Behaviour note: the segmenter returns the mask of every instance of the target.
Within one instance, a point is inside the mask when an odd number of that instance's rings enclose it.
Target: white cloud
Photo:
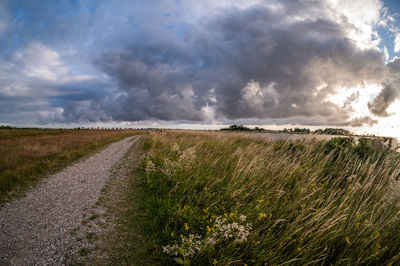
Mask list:
[[[400,33],[396,33],[395,35],[394,44],[394,52],[400,52]]]
[[[385,45],[383,49],[385,57],[385,62],[388,62],[389,60],[389,54],[388,50],[386,46]]]
[[[246,85],[241,91],[242,100],[242,104],[247,108],[255,112],[264,110],[263,104],[267,102],[275,104],[278,104],[278,98],[279,94],[277,92],[274,87],[276,83],[272,82],[267,86],[261,86],[260,82],[252,80],[246,84]]]
[[[364,49],[369,48],[376,48],[380,41],[380,38],[372,40],[371,36],[379,37],[377,33],[374,29],[375,26],[383,23],[382,13],[384,7],[382,2],[379,0],[354,0],[350,1],[346,0],[327,0],[328,3],[333,11],[331,15],[334,20],[349,24],[346,28],[348,37],[354,41],[359,47]]]
[[[14,61],[20,68],[26,77],[30,78],[61,83],[79,81],[89,79],[92,77],[85,75],[78,75],[71,73],[71,70],[69,66],[63,62],[58,52],[50,48],[39,42],[32,42],[23,49],[14,54]]]

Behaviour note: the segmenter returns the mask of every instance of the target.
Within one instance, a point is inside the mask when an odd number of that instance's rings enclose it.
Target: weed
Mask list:
[[[94,220],[98,218],[100,216],[98,214],[94,214],[90,216],[89,219],[90,220]]]
[[[86,256],[90,254],[91,250],[87,248],[81,248],[79,251],[79,255],[82,256]]]

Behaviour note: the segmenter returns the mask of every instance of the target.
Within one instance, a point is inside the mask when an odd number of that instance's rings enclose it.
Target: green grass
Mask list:
[[[98,214],[94,214],[90,216],[89,219],[90,220],[94,220],[98,218],[100,216]]]
[[[85,256],[89,255],[91,251],[89,250],[91,249],[85,248],[81,248],[79,251],[79,255],[81,256]]]
[[[145,143],[149,143],[151,139],[143,137],[135,142],[125,156],[131,159],[123,159],[123,166],[118,167],[114,174],[120,176],[119,178],[112,178],[105,188],[103,198],[103,203],[107,210],[107,217],[112,217],[113,229],[100,237],[101,241],[100,248],[107,256],[106,260],[101,259],[93,262],[89,262],[89,264],[98,265],[162,265],[159,257],[166,257],[158,248],[156,241],[143,232],[141,224],[147,220],[143,218],[144,212],[138,208],[138,202],[142,196],[133,192],[137,185],[136,175],[138,172],[138,166],[144,151]],[[133,174],[125,178],[120,178],[121,173],[118,173],[119,170],[128,171]]]
[[[55,130],[25,129],[21,130],[13,129],[4,129],[0,131],[0,203],[14,197],[22,192],[48,174],[58,170],[87,155],[115,141],[131,135],[137,134],[137,131],[129,130]]]
[[[128,224],[145,239],[147,244],[142,247],[142,252],[162,264],[187,264],[250,265],[259,264],[278,265],[282,264],[297,265],[311,264],[338,265],[379,265],[399,263],[400,237],[400,187],[398,181],[400,174],[400,156],[374,140],[362,140],[357,144],[351,139],[335,139],[324,142],[314,140],[292,141],[271,141],[236,135],[167,132],[151,134],[143,146],[150,152],[142,161],[139,170],[135,173],[129,201],[135,211],[124,214]]]

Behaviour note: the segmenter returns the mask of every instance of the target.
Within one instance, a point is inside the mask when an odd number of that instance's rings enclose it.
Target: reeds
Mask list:
[[[142,224],[143,232],[157,241],[159,250],[164,250],[164,263],[175,262],[182,264],[266,264],[270,265],[343,264],[381,264],[399,263],[400,233],[400,188],[398,179],[400,175],[400,157],[398,153],[385,149],[377,148],[365,149],[351,141],[334,141],[300,140],[274,141],[237,134],[172,132],[152,134],[145,145],[150,153],[142,162],[137,184],[133,192],[141,196],[139,201],[135,202],[144,213]],[[239,234],[246,229],[250,234]]]

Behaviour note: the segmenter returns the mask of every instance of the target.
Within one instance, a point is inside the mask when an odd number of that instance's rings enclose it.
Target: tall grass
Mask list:
[[[247,137],[243,135],[199,133],[167,133],[151,134],[145,145],[149,152],[142,162],[134,192],[140,197],[135,197],[142,214],[141,226],[143,233],[157,242],[153,255],[160,256],[161,263],[237,265],[249,264],[289,265],[323,264],[395,264],[400,262],[400,188],[398,179],[400,175],[400,155],[382,147],[378,148],[362,141],[357,146],[351,139],[322,142],[314,140],[290,141],[272,141]]]
[[[25,188],[30,185],[49,172],[59,169],[86,154],[114,141],[135,133],[135,131],[119,130],[0,130],[0,202],[7,198],[10,194]]]

